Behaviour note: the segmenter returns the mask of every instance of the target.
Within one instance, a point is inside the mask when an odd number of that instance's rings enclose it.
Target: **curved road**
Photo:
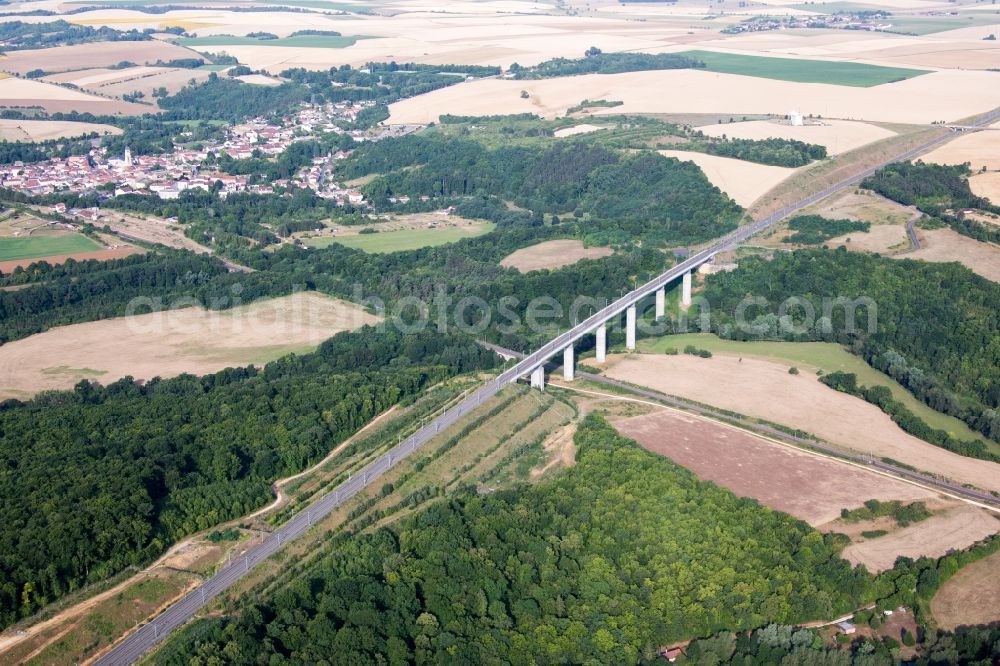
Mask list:
[[[313,522],[321,519],[377,479],[387,470],[416,451],[440,432],[493,396],[504,386],[527,374],[577,340],[593,332],[596,327],[660,288],[700,265],[719,252],[729,250],[787,216],[820,200],[843,188],[854,185],[887,164],[908,159],[949,140],[954,134],[945,134],[799,201],[773,214],[727,234],[711,247],[693,256],[609,305],[573,328],[561,334],[480,388],[354,476],[326,495],[307,506],[267,538],[183,597],[155,618],[132,633],[95,661],[98,666],[124,666],[133,663],[175,629],[188,621],[209,601],[232,585],[255,566],[310,528]],[[987,125],[1000,115],[999,109],[980,119],[975,126]]]

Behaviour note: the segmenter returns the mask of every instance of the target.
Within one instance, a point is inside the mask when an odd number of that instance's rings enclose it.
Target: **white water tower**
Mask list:
[[[789,114],[789,121],[791,126],[803,126],[803,117],[801,113],[796,110],[792,110]]]

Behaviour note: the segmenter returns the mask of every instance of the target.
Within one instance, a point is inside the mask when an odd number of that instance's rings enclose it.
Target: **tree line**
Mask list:
[[[720,140],[700,140],[692,142],[690,148],[714,155],[733,158],[768,165],[796,168],[827,157],[827,150],[823,145],[806,143],[801,141],[781,138],[751,139],[724,138]]]
[[[670,53],[653,54],[643,53],[603,53],[598,49],[590,48],[584,58],[573,59],[565,58],[556,58],[528,67],[513,63],[510,69],[516,79],[537,79],[590,74],[609,74],[640,71],[695,68],[704,68],[705,64],[701,61],[682,55]]]
[[[191,533],[245,514],[269,501],[272,481],[304,469],[388,407],[414,398],[427,387],[453,375],[492,367],[497,358],[470,339],[438,334],[403,335],[393,330],[366,329],[337,335],[311,354],[287,357],[260,368],[231,368],[211,375],[139,382],[127,377],[103,387],[83,380],[71,391],[44,392],[26,403],[10,400],[0,404],[0,493],[6,499],[0,507],[0,625],[5,626],[80,587],[156,557],[175,541]]]
[[[151,39],[152,30],[141,31],[133,29],[123,31],[104,26],[97,27],[73,24],[61,19],[56,21],[32,23],[17,20],[0,22],[0,40],[3,50],[8,51],[31,49],[38,49],[100,41],[147,41]]]

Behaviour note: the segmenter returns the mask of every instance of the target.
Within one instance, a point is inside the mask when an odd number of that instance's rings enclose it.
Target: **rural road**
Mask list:
[[[442,431],[473,410],[508,384],[527,374],[577,340],[592,333],[597,326],[704,262],[709,257],[732,248],[791,214],[816,202],[843,188],[854,185],[887,164],[911,158],[951,139],[956,134],[945,134],[829,187],[773,214],[729,233],[712,246],[677,265],[611,304],[571,329],[559,335],[494,379],[489,381],[451,409],[429,423],[331,492],[307,506],[258,545],[248,550],[243,557],[220,571],[149,622],[130,634],[94,662],[99,666],[122,666],[133,663],[178,627],[184,624],[212,599],[232,585],[259,563],[308,530],[314,522],[323,518],[381,476],[386,471],[411,455]],[[975,126],[987,125],[1000,115],[1000,108],[982,117]],[[892,469],[883,463],[875,463],[885,469]],[[915,473],[903,470],[908,476]]]

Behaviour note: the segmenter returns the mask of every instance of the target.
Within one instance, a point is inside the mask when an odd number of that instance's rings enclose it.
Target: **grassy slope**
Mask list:
[[[482,235],[492,231],[495,225],[491,223],[485,223],[472,233],[462,228],[400,230],[340,237],[327,237],[304,240],[309,246],[320,248],[327,247],[332,244],[338,243],[348,247],[371,253],[387,253],[442,245],[466,238]]]
[[[867,386],[882,385],[890,388],[894,397],[934,428],[945,430],[958,438],[984,440],[981,436],[958,419],[936,411],[927,406],[889,376],[871,367],[861,358],[852,354],[837,343],[807,342],[748,342],[725,340],[710,334],[684,334],[668,336],[641,342],[641,350],[649,352],[662,352],[669,348],[681,350],[688,344],[716,353],[768,359],[794,364],[804,370],[822,370],[825,374],[836,371],[849,372],[857,375],[859,384]],[[993,451],[1000,453],[1000,445],[986,441]]]
[[[37,258],[82,252],[88,252],[101,249],[100,245],[84,235],[74,233],[55,236],[22,237],[16,238],[0,238],[0,261]]]
[[[887,67],[847,62],[838,62],[785,58],[750,56],[696,50],[679,53],[705,62],[710,71],[806,83],[823,83],[859,87],[870,87],[929,73],[923,70]]]

